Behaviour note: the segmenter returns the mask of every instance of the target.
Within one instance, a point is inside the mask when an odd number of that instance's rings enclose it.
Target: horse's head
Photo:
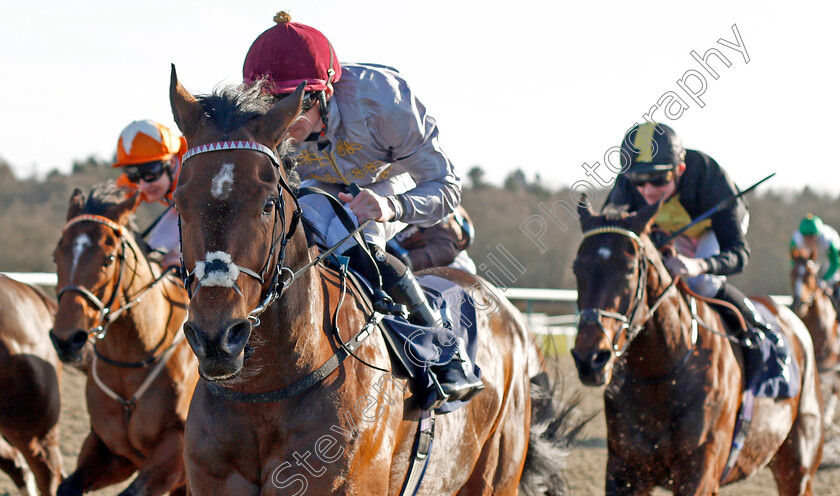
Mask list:
[[[287,173],[274,151],[281,142],[287,129],[299,114],[303,95],[303,83],[294,93],[275,104],[272,98],[261,93],[259,85],[250,88],[228,87],[197,99],[179,84],[173,65],[170,98],[175,121],[191,147],[185,156],[174,197],[180,217],[185,284],[191,295],[189,319],[184,328],[187,339],[199,361],[199,373],[208,380],[221,380],[233,377],[241,370],[245,356],[245,348],[258,315],[277,295],[277,291],[289,278],[287,243],[295,229],[299,212],[296,199],[287,182]]]
[[[793,289],[793,302],[791,307],[800,318],[805,318],[811,304],[815,299],[818,288],[818,272],[819,268],[815,259],[816,253],[812,251],[808,254],[795,249],[791,255],[793,262],[790,276]]]
[[[580,316],[577,336],[572,354],[581,380],[585,385],[596,386],[610,382],[614,356],[620,355],[644,323],[648,308],[646,288],[648,265],[654,259],[658,261],[658,269],[664,270],[655,247],[646,234],[660,204],[653,204],[631,214],[619,211],[609,211],[602,215],[595,215],[588,206],[580,206],[578,210],[584,236],[573,267],[577,281]]]
[[[93,334],[101,334],[107,325],[109,313],[120,303],[121,281],[129,276],[126,266],[126,256],[135,257],[136,253],[127,253],[127,249],[134,250],[135,245],[128,238],[130,224],[141,195],[130,195],[128,191],[117,187],[112,181],[95,185],[86,201],[82,192],[76,189],[70,199],[66,218],[67,222],[53,255],[56,266],[59,308],[56,315],[55,326],[50,335],[59,357],[63,362],[80,363],[86,358],[88,338]]]

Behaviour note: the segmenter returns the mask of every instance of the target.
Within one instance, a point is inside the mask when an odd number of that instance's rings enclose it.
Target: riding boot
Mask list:
[[[391,287],[385,288],[387,293],[397,302],[406,305],[409,311],[409,321],[415,324],[427,327],[432,327],[436,325],[440,319],[432,309],[426,298],[423,290],[411,271],[406,268],[406,272]]]
[[[763,374],[768,370],[768,365],[764,360],[760,345],[767,335],[777,346],[779,365],[785,371],[784,366],[790,362],[790,355],[783,339],[773,330],[750,300],[736,287],[725,282],[723,286],[718,292],[716,298],[729,302],[740,312],[744,319],[747,329],[738,331],[738,337],[741,341],[744,355],[745,374],[750,381],[754,378]],[[738,328],[737,324],[732,327]]]
[[[465,344],[461,338],[457,338],[458,347],[454,356],[447,364],[431,367],[446,397],[446,401],[468,401],[485,388],[484,384],[474,372],[474,366],[468,355]]]
[[[448,363],[431,367],[442,393],[442,401],[468,400],[484,389],[484,383],[474,374],[474,366],[469,357],[463,340],[458,338],[458,347],[454,356]],[[411,271],[407,269],[405,275],[388,291],[395,301],[406,305],[410,311],[409,320],[413,323],[436,329],[441,325],[448,325],[431,308],[422,289]]]

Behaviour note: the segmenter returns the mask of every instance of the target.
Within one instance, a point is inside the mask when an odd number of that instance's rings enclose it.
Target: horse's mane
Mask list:
[[[629,205],[624,205],[608,204],[603,208],[602,215],[605,220],[610,221],[617,221],[625,219],[631,215],[629,211]]]
[[[118,186],[114,180],[104,181],[93,186],[86,200],[83,210],[84,213],[94,215],[105,215],[110,208],[123,202],[136,193],[129,189]],[[136,230],[135,218],[133,212],[128,218],[127,227],[132,230]]]
[[[202,107],[206,117],[210,119],[217,128],[225,133],[230,133],[247,125],[252,121],[265,115],[274,105],[278,101],[276,97],[262,90],[266,80],[259,80],[250,85],[241,84],[223,85],[216,87],[210,95],[196,95],[197,100]],[[296,171],[296,161],[288,155],[291,151],[291,144],[287,139],[278,146],[277,151],[285,169],[287,181],[296,190],[300,183],[299,177]]]

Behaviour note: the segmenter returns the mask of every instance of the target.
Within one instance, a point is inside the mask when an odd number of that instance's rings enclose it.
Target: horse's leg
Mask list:
[[[834,372],[832,384],[831,394],[827,403],[823,417],[826,428],[830,428],[834,426],[834,420],[838,399],[840,399],[840,370]]]
[[[172,428],[161,435],[154,449],[139,468],[139,474],[135,479],[119,496],[127,496],[140,495],[155,496],[164,494],[178,487],[183,487],[186,481],[183,453],[183,443],[184,439],[183,432],[180,428]]]
[[[631,466],[612,453],[608,453],[606,484],[605,487],[605,494],[609,495],[624,496],[647,496],[651,494],[654,487],[655,483],[650,477],[643,477],[642,473],[637,466]]]
[[[31,470],[38,488],[41,494],[55,494],[61,481],[61,453],[58,444],[58,427],[54,426],[46,435],[39,439],[32,439],[21,452]]]
[[[129,478],[137,468],[129,459],[112,453],[98,436],[94,432],[90,432],[84,442],[79,455],[77,469],[60,484],[57,492],[58,496],[80,495],[84,492],[98,489],[121,482]]]
[[[782,444],[770,464],[780,496],[789,496],[812,495],[812,481],[820,461],[822,453],[822,445],[818,442],[822,434],[820,430],[820,420],[818,416],[799,414],[788,437]]]
[[[20,452],[6,442],[4,438],[0,435],[0,470],[9,475],[16,487],[21,490],[22,494],[27,494],[31,496],[35,496],[38,494],[33,475]]]

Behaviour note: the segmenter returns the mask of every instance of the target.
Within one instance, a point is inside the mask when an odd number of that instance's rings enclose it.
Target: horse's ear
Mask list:
[[[596,215],[592,209],[591,205],[586,194],[581,194],[578,204],[577,211],[579,216],[579,220],[583,230],[586,230],[586,227],[593,217]]]
[[[171,67],[170,94],[170,102],[174,120],[178,127],[187,139],[193,137],[198,124],[203,117],[204,113],[203,109],[195,97],[182,86],[178,80],[174,63]]]
[[[68,221],[76,217],[82,212],[85,200],[83,192],[80,189],[76,188],[72,194],[70,198],[68,208],[66,220]]]
[[[637,211],[635,215],[632,218],[632,224],[629,228],[638,235],[644,232],[648,232],[656,217],[656,215],[664,202],[664,197],[655,203],[647,205]]]
[[[271,108],[259,122],[258,126],[255,132],[257,139],[262,143],[269,144],[271,148],[275,148],[279,144],[290,125],[296,119],[300,112],[304,94],[305,82],[301,82],[293,93],[283,98]]]
[[[134,214],[141,202],[141,198],[142,196],[139,191],[134,192],[130,192],[126,199],[119,203],[114,209],[116,220],[120,224],[127,225],[128,221],[128,217]]]

